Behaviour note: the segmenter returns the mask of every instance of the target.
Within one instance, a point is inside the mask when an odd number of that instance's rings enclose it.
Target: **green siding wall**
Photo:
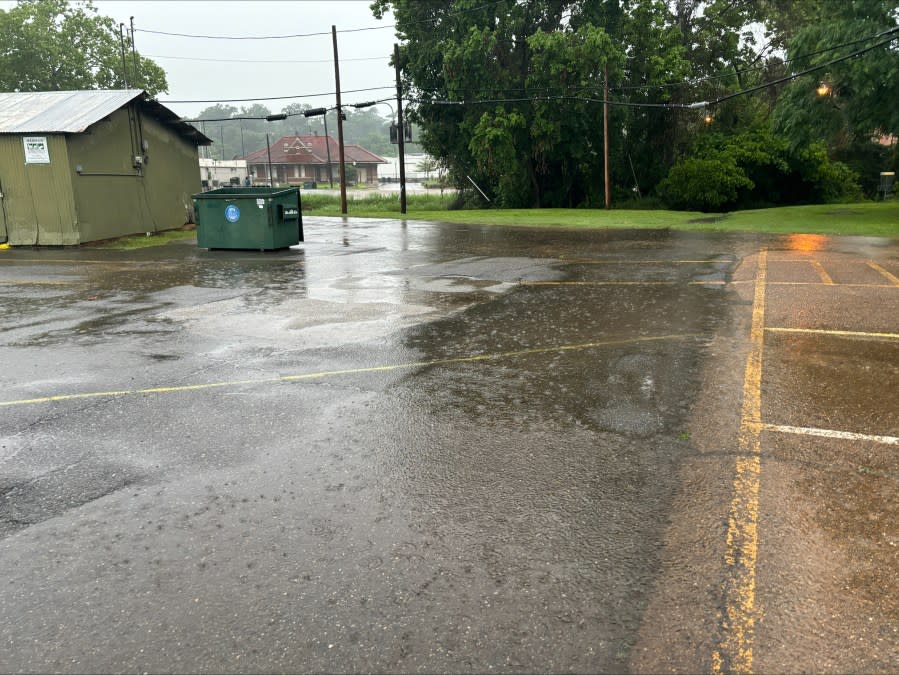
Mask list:
[[[0,188],[4,197],[0,201],[0,242],[4,237],[4,229],[10,245],[70,245],[80,243],[65,137],[60,135],[34,133],[27,136],[43,136],[47,138],[51,164],[25,164],[23,138],[26,134],[0,134]]]
[[[191,195],[201,190],[196,146],[180,137],[171,129],[145,113],[141,115],[142,136],[147,143],[147,151],[133,150],[127,109],[122,109],[93,125],[85,133],[68,135],[35,133],[0,135],[0,240],[7,240],[12,245],[71,245],[132,234],[178,228],[187,222],[192,203]],[[26,164],[22,138],[26,136],[47,136],[51,164]],[[133,154],[145,154],[148,159],[140,176],[132,166]]]
[[[157,230],[177,228],[187,223],[193,208],[192,195],[201,191],[201,187],[197,146],[174,133],[170,128],[151,118],[144,116],[142,120],[144,138],[149,144],[147,155],[149,159],[145,168],[146,182],[149,199],[154,208],[152,214],[153,222]]]
[[[167,127],[145,114],[140,114],[143,137],[149,146],[146,152],[147,160],[141,176],[137,176],[132,164],[132,148],[127,109],[122,109],[91,127],[87,133],[70,136],[68,151],[75,201],[82,241],[90,241],[137,233],[152,232],[180,227],[186,222],[192,194],[200,191],[197,150],[193,144],[184,140]],[[79,176],[74,170],[80,164],[83,173]],[[106,173],[123,174],[115,176],[89,175]]]

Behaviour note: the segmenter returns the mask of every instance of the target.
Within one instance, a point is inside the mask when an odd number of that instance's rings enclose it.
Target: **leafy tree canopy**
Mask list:
[[[883,154],[870,152],[872,136],[899,134],[899,33],[883,34],[899,23],[896,0],[856,0],[840,3],[829,0],[529,0],[376,0],[371,6],[376,18],[392,11],[401,43],[399,58],[412,117],[421,123],[423,143],[430,154],[449,167],[461,188],[472,178],[502,206],[572,206],[601,204],[603,177],[603,80],[609,80],[610,173],[613,195],[649,194],[659,185],[670,203],[676,190],[691,191],[703,208],[767,202],[842,198],[857,191],[856,171],[865,177]],[[887,40],[876,49],[791,84],[773,81]],[[711,129],[723,139],[713,153],[701,144]],[[834,87],[830,96],[820,98],[815,92],[819,77]],[[724,99],[706,111],[683,109],[687,104]],[[714,168],[718,187],[703,184],[702,175]]]
[[[20,0],[18,4],[7,11],[0,10],[0,91],[40,91],[124,88],[126,78],[130,87],[145,90],[152,98],[168,89],[164,70],[151,60],[138,55],[138,66],[135,72],[130,43],[126,41],[126,74],[123,70],[118,27],[111,18],[100,15],[90,2],[72,4],[66,0]]]
[[[842,61],[792,83],[778,102],[775,112],[775,129],[795,146],[823,140],[832,148],[843,148],[860,139],[869,139],[874,136],[899,135],[899,31],[899,9],[892,0],[853,0],[853,2],[821,2],[814,5],[811,20],[800,29],[788,44],[788,55],[795,60],[793,69],[800,70],[824,64],[857,51],[873,48],[865,54]],[[827,88],[817,92],[818,83],[823,83]],[[839,49],[828,49],[835,45],[846,45]]]
[[[571,206],[601,202],[603,175],[602,99],[604,78],[608,78],[613,107],[610,122],[612,179],[619,187],[654,186],[689,145],[697,116],[670,112],[664,105],[712,98],[728,89],[756,83],[759,74],[746,71],[758,58],[753,27],[761,18],[760,3],[743,0],[549,0],[483,2],[478,0],[378,0],[371,6],[376,17],[391,9],[401,38],[400,59],[406,86],[413,99],[412,116],[422,124],[425,149],[449,165],[462,184],[469,174],[503,205]]]

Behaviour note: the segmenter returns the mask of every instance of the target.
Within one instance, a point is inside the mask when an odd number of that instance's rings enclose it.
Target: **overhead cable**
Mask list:
[[[815,72],[826,69],[833,65],[861,56],[878,48],[890,44],[899,38],[899,28],[895,31],[891,31],[888,33],[896,33],[892,37],[846,55],[815,66],[810,67],[794,74],[723,96],[717,98],[708,104],[712,105],[746,94],[753,93],[762,89],[784,83]]]
[[[277,40],[326,36],[331,36],[333,31],[323,31],[297,34],[248,36],[244,35],[218,35],[190,34],[157,30],[136,28],[135,31],[151,34],[197,39],[230,40]],[[337,33],[350,33],[397,28],[397,24],[391,24],[338,30]],[[506,0],[495,0],[480,6],[447,13],[446,17],[450,17],[480,10],[492,6],[506,2]],[[409,23],[408,25],[413,25],[433,22],[437,17],[427,19]]]
[[[158,55],[144,54],[147,58],[162,59],[225,63],[274,64],[278,63],[291,64],[333,63],[333,59],[321,59],[309,60],[287,59],[260,60],[198,57],[180,56]],[[363,61],[388,60],[392,57],[388,55],[382,56],[348,58],[341,58],[341,62],[354,62]]]
[[[702,101],[684,104],[678,103],[642,103],[581,96],[563,95],[508,98],[448,100],[419,98],[411,99],[414,103],[437,105],[472,105],[550,101],[575,101],[601,103],[614,106],[636,108],[663,108],[675,110],[706,108],[736,97],[756,92],[769,87],[778,85],[830,67],[834,65],[860,56],[899,39],[899,28],[883,33],[892,37],[851,53],[762,84],[725,95],[709,101]]]
[[[173,104],[214,103],[232,103],[262,101],[283,100],[302,98],[309,98],[323,96],[336,95],[336,91],[327,91],[329,92],[309,93],[269,97],[261,97],[226,99],[188,100],[159,100],[160,103]],[[354,89],[346,90],[342,90],[343,93],[354,93],[390,89],[394,89],[395,85],[391,84],[386,86]]]
[[[236,116],[238,117],[216,118],[182,118],[177,121],[187,123],[215,122],[236,121],[258,121],[267,120],[267,116]],[[344,104],[342,108],[350,108],[371,107],[378,104],[392,102],[396,100],[392,97],[358,104]],[[286,118],[304,116],[304,111],[292,113],[286,113]],[[336,110],[336,106],[332,106],[326,109],[330,112]]]

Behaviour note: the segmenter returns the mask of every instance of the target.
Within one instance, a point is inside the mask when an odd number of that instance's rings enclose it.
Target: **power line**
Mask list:
[[[660,108],[675,109],[689,107],[682,104],[656,103],[639,103],[600,99],[591,97],[564,95],[549,95],[532,97],[483,99],[455,101],[451,100],[432,100],[418,98],[408,99],[411,103],[452,106],[458,105],[462,106],[473,105],[508,103],[520,103],[548,101],[578,101],[583,102],[606,103],[614,106],[636,108]]]
[[[899,39],[899,35],[895,35],[865,48],[787,76],[723,96],[710,101],[702,101],[688,104],[670,103],[645,103],[604,99],[592,97],[565,95],[467,100],[426,99],[420,97],[404,99],[410,102],[422,105],[477,105],[507,103],[530,103],[544,101],[575,101],[597,103],[607,103],[614,106],[633,108],[650,108],[674,110],[700,109],[718,104],[730,99],[784,83],[827,68],[831,66],[863,55],[879,47],[887,45]],[[167,103],[219,103],[279,100],[331,95],[336,92],[325,92],[317,94],[302,94],[287,96],[241,99],[176,101],[160,101]],[[393,85],[380,87],[346,90],[347,93],[393,89]],[[899,31],[898,27],[896,31],[887,31],[888,36]],[[196,120],[199,121],[226,121],[222,120]],[[242,118],[225,118],[229,120]],[[242,119],[258,119],[249,117]]]
[[[326,31],[296,34],[253,36],[190,34],[156,30],[135,28],[136,32],[176,37],[199,39],[230,40],[277,40],[326,36],[332,36],[332,31]],[[383,25],[336,30],[337,33],[352,33],[397,28],[397,24]],[[476,11],[507,2],[507,0],[495,0],[480,6],[447,13],[446,18]],[[414,25],[433,22],[441,17],[434,17],[428,19],[408,23]]]
[[[638,103],[582,96],[573,96],[567,95],[467,100],[462,101],[425,99],[421,98],[411,99],[414,103],[437,105],[475,105],[509,103],[530,103],[544,101],[574,101],[609,104],[614,106],[634,108],[660,108],[672,110],[695,110],[713,106],[736,97],[749,94],[763,89],[781,84],[827,68],[850,59],[856,58],[899,39],[899,35],[895,35],[870,46],[778,79],[722,96],[710,101],[701,101],[688,104],[672,103]],[[883,33],[889,35],[899,32],[899,28]]]
[[[610,83],[609,88],[616,91],[636,91],[660,88],[670,88],[692,86],[706,82],[731,78],[735,77],[734,72],[684,80],[679,82],[633,85],[616,85]],[[894,27],[875,34],[849,41],[783,60],[779,63],[784,65],[797,61],[801,61],[811,57],[899,32],[899,27]],[[475,92],[491,93],[508,92],[551,91],[560,89],[551,87],[467,88],[454,87],[447,92],[456,95]],[[602,86],[601,82],[593,87],[581,86],[573,86],[566,89],[577,91],[591,91]],[[768,68],[769,64],[749,67],[739,71],[741,74]]]
[[[215,103],[233,103],[263,101],[284,100],[300,98],[309,98],[323,96],[336,95],[335,91],[310,93],[269,97],[259,97],[232,99],[185,100],[160,100],[159,103],[174,104]],[[387,86],[363,88],[347,90],[341,90],[345,93],[354,93],[390,89],[394,89],[394,85],[387,85]]]
[[[159,59],[167,59],[191,61],[226,63],[243,63],[274,64],[278,63],[291,64],[333,63],[333,59],[299,60],[295,59],[265,60],[241,59],[215,58],[161,55],[154,55],[146,54],[145,57]],[[353,58],[342,58],[341,62],[373,61],[378,60],[388,60],[392,57],[388,56],[363,57]]]
[[[610,85],[610,89],[618,91],[631,90],[643,90],[653,88],[662,88],[688,86],[710,81],[732,78],[736,74],[726,73],[672,83],[661,83],[650,85]],[[878,33],[797,56],[782,60],[779,64],[786,64],[802,60],[825,53],[899,32],[899,27],[894,27]],[[765,64],[748,67],[740,71],[740,74],[768,68],[770,64]]]
[[[899,34],[865,48],[832,60],[828,62],[811,67],[804,70],[776,80],[720,97],[708,103],[710,105],[714,105],[733,98],[758,91],[762,89],[789,81],[830,67],[831,66],[865,54],[879,47],[887,45],[899,39]],[[899,26],[895,31],[890,31],[887,33],[899,32]]]

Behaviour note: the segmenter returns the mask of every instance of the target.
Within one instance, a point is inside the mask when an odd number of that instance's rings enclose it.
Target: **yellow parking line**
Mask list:
[[[821,282],[800,282],[778,281],[769,281],[766,286],[812,286],[833,285],[834,287],[853,288],[888,289],[896,289],[897,286],[886,284],[872,284],[850,283],[838,283],[828,284]],[[734,280],[728,283],[737,284],[751,284],[756,282],[750,279],[748,280]]]
[[[480,362],[538,354],[570,352],[630,344],[683,340],[698,338],[703,336],[696,334],[673,334],[667,335],[617,339],[576,344],[543,347],[488,354],[415,362],[278,376],[279,377],[156,387],[140,389],[129,389],[54,395],[9,401],[0,401],[0,407],[20,406],[85,399],[119,397],[152,394],[163,394],[209,390],[230,387],[291,382],[347,375],[383,372],[466,363]]]
[[[73,285],[79,283],[75,281],[64,281],[44,280],[22,279],[0,279],[0,285]]]
[[[730,260],[606,260],[584,259],[563,259],[564,264],[591,264],[600,265],[604,264],[621,265],[645,265],[668,264],[732,264],[736,261]]]
[[[14,264],[19,263],[56,264],[85,264],[108,265],[118,265],[122,264],[127,265],[144,265],[149,264],[145,261],[123,260],[109,260],[105,261],[101,260],[77,259],[37,259],[15,258],[3,259],[2,262]]]
[[[724,281],[689,281],[685,282],[677,281],[524,281],[519,285],[528,286],[660,286],[683,285],[722,286],[727,283]]]
[[[866,264],[871,268],[876,271],[890,281],[892,285],[899,287],[899,279],[894,275],[873,261],[870,261]]]
[[[819,261],[815,260],[810,260],[809,262],[815,269],[819,275],[822,281],[826,285],[834,285],[834,281],[826,271]]]
[[[722,634],[720,648],[712,653],[712,668],[716,672],[752,672],[754,629],[758,614],[755,600],[756,590],[756,567],[758,548],[759,495],[761,463],[760,459],[761,389],[767,261],[767,250],[762,250],[759,254],[753,305],[749,352],[744,373],[743,397],[739,438],[739,456],[737,460],[734,481],[734,492],[729,513],[725,561],[731,572],[725,590],[725,614],[722,620]]]
[[[899,333],[872,332],[852,331],[837,330],[817,329],[774,327],[768,327],[764,330],[771,332],[806,334],[814,334],[844,337],[857,337],[887,339],[899,339]]]

